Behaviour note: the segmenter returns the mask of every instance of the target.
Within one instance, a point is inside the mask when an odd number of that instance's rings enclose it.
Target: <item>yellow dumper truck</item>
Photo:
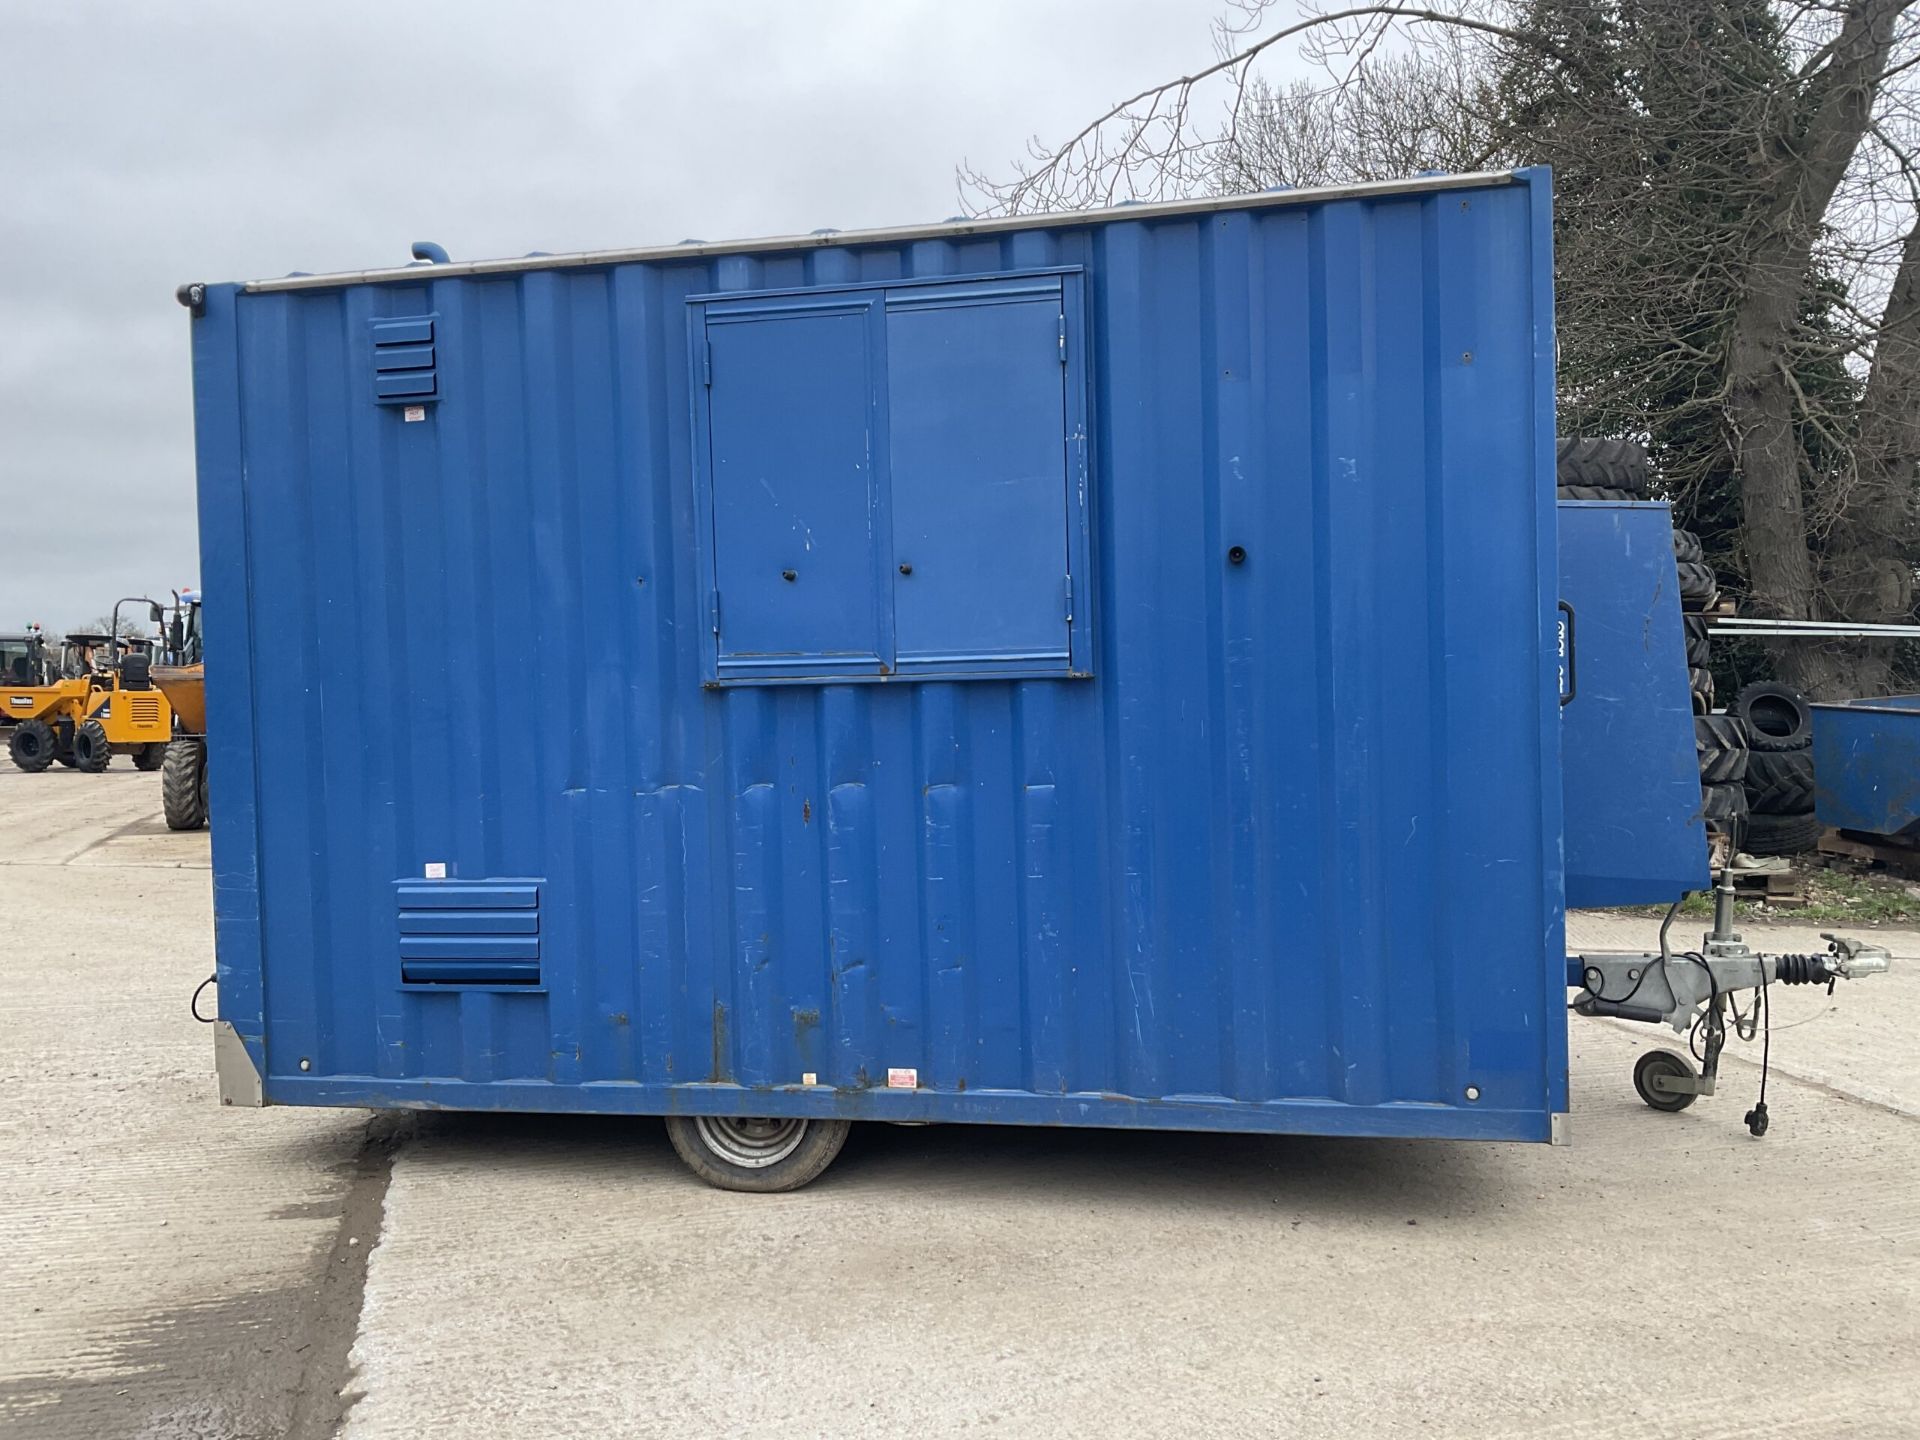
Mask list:
[[[162,779],[163,812],[168,827],[175,830],[200,829],[207,823],[204,670],[200,625],[200,594],[192,591],[176,592],[176,604],[167,626],[161,661],[152,667],[152,678],[174,711],[174,734],[164,756]]]
[[[27,685],[0,680],[0,713],[6,716],[8,754],[20,770],[38,774],[57,762],[88,774],[106,770],[114,754],[130,755],[139,770],[160,770],[174,729],[172,708],[150,679],[151,659],[144,650],[125,648],[118,634],[67,634],[57,665],[48,658],[43,643],[25,667]],[[115,605],[112,627],[117,631],[120,605],[130,603],[124,599]],[[164,613],[156,603],[142,600],[151,607],[156,622]]]

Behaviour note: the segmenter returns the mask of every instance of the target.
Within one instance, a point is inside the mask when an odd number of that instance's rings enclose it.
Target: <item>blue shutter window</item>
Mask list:
[[[395,882],[401,982],[408,985],[539,986],[541,979],[539,880],[485,880],[411,880]]]
[[[377,403],[391,405],[417,405],[438,400],[433,316],[377,320],[373,325],[374,397]]]

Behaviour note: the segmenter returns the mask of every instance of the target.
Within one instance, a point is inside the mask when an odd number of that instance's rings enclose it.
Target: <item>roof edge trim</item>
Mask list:
[[[1132,203],[1088,210],[1037,213],[864,230],[779,236],[744,240],[662,245],[426,265],[421,264],[255,280],[243,285],[249,294],[389,283],[419,283],[459,277],[609,266],[634,262],[677,260],[767,252],[816,250],[995,235],[1029,229],[1054,229],[1120,221],[1143,221],[1173,216],[1323,203],[1342,199],[1378,197],[1525,183],[1525,175],[1514,171],[1491,171],[1281,190],[1195,200]]]

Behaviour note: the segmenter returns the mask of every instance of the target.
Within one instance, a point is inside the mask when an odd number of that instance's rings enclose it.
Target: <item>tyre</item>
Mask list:
[[[1710,664],[1711,646],[1705,617],[1697,614],[1683,614],[1686,662],[1689,668],[1705,668]]]
[[[1748,770],[1749,758],[1744,727],[1737,717],[1724,714],[1697,715],[1694,720],[1697,754],[1702,782],[1706,784],[1722,784],[1744,781]]]
[[[111,762],[112,750],[104,728],[97,719],[89,719],[79,726],[74,734],[73,749],[75,768],[84,773],[100,773],[106,770]]]
[[[8,740],[9,756],[16,767],[27,773],[39,773],[45,771],[55,758],[56,744],[52,728],[44,721],[36,718],[22,722],[12,727]]]
[[[1682,529],[1674,529],[1673,534],[1673,546],[1676,560],[1695,563],[1704,563],[1704,554],[1702,544],[1696,533]]]
[[[1769,681],[1752,683],[1742,688],[1728,707],[1729,713],[1738,715],[1747,727],[1750,748],[1756,751],[1782,751],[1806,748],[1811,744],[1811,712],[1806,699],[1790,686]]]
[[[1696,612],[1710,608],[1718,599],[1717,581],[1710,567],[1700,561],[1676,561],[1680,597],[1685,608]]]
[[[1562,500],[1589,501],[1636,501],[1642,497],[1627,490],[1603,486],[1561,485],[1556,487],[1556,498]]]
[[[1688,673],[1693,712],[1696,717],[1708,715],[1714,708],[1715,685],[1711,671],[1700,667],[1690,667]]]
[[[1643,445],[1636,441],[1585,437],[1560,437],[1556,445],[1556,484],[1566,488],[1604,488],[1620,492],[1619,498],[1638,499],[1647,493],[1651,476],[1649,457]],[[1609,496],[1568,498],[1617,498]]]
[[[840,1152],[849,1133],[850,1121],[831,1119],[770,1119],[723,1116],[668,1116],[665,1121],[671,1143],[683,1162],[700,1178],[720,1189],[753,1193],[771,1193],[795,1190],[817,1178]]]
[[[1756,814],[1749,816],[1742,847],[1747,853],[1757,856],[1785,856],[1805,853],[1815,848],[1825,827],[1813,814],[1791,815]]]
[[[169,829],[183,831],[203,828],[207,821],[205,748],[202,739],[181,735],[166,745],[163,758],[161,786],[164,818]]]
[[[1773,816],[1797,816],[1811,813],[1814,807],[1814,774],[1811,748],[1786,751],[1751,751],[1744,777],[1750,813]]]
[[[164,756],[169,744],[165,742],[154,742],[140,747],[134,751],[133,758],[136,768],[143,772],[152,772],[160,769],[164,762]]]
[[[1748,803],[1744,785],[1738,782],[1725,783],[1711,783],[1702,785],[1702,800],[1701,817],[1715,830],[1725,833],[1748,818]]]
[[[1694,1079],[1698,1076],[1689,1059],[1670,1049],[1654,1049],[1643,1053],[1636,1062],[1633,1072],[1635,1090],[1649,1107],[1666,1112],[1678,1112],[1692,1105],[1698,1094],[1690,1092],[1674,1093],[1653,1089],[1652,1082],[1656,1077],[1671,1079]]]

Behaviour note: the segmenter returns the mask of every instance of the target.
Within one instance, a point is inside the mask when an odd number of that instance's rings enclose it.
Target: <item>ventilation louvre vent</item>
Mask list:
[[[539,880],[480,880],[396,881],[401,979],[405,984],[531,986],[540,984]]]
[[[419,405],[440,399],[437,384],[433,316],[423,316],[375,321],[373,325],[374,351],[374,395],[377,403],[388,405]]]

